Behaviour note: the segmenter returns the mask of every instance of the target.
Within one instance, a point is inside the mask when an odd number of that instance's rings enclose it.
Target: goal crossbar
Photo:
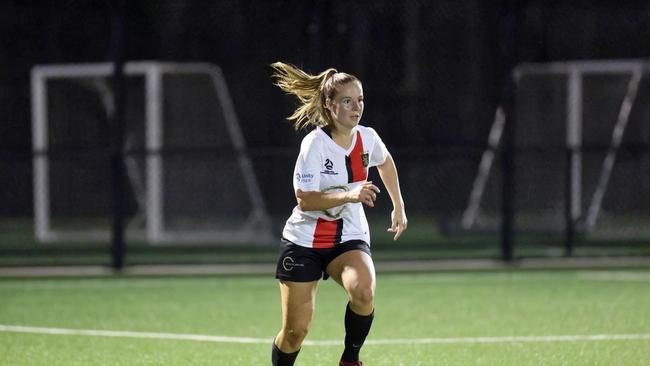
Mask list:
[[[252,208],[247,220],[240,230],[192,231],[191,235],[166,230],[163,213],[163,157],[157,153],[147,154],[145,162],[145,205],[146,229],[144,233],[131,233],[130,237],[152,243],[181,242],[263,242],[271,239],[270,221],[253,168],[252,162],[247,152],[246,145],[222,71],[218,66],[206,63],[170,63],[151,61],[135,61],[125,63],[124,72],[126,76],[143,76],[145,80],[145,145],[148,152],[160,152],[163,147],[163,91],[162,78],[164,74],[204,74],[209,76],[222,109],[225,124],[236,153],[238,165],[243,176],[245,187],[252,204]],[[35,234],[38,241],[47,242],[66,240],[109,240],[108,230],[77,230],[71,231],[55,230],[51,227],[50,216],[49,161],[47,153],[49,147],[48,134],[48,112],[47,108],[48,90],[46,84],[47,80],[95,77],[110,77],[113,73],[113,63],[91,63],[85,64],[39,65],[33,67],[31,71],[32,129]]]
[[[650,62],[643,60],[587,60],[545,63],[525,63],[519,65],[512,71],[516,86],[525,75],[566,75],[567,104],[566,117],[566,147],[570,150],[569,165],[570,182],[569,193],[569,214],[573,224],[582,224],[582,230],[589,232],[594,230],[608,184],[625,129],[628,124],[630,112],[635,102],[639,85],[644,73],[650,71]],[[582,84],[584,74],[622,74],[630,77],[618,111],[607,152],[598,175],[598,182],[588,206],[586,213],[582,212],[582,150],[583,100]],[[488,147],[483,154],[468,202],[462,216],[462,227],[467,230],[473,227],[478,217],[481,200],[494,158],[494,150],[498,148],[505,117],[500,107],[498,107],[488,140]]]

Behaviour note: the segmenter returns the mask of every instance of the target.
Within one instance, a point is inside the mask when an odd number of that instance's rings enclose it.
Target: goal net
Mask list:
[[[126,123],[124,159],[128,177],[128,195],[124,198],[128,208],[127,239],[142,240],[152,243],[240,243],[259,244],[271,241],[270,222],[222,72],[216,65],[198,63],[128,62],[124,68],[127,87]],[[33,68],[31,84],[32,94],[34,169],[34,209],[36,238],[42,242],[79,240],[84,241],[108,240],[111,208],[110,146],[114,108],[111,86],[112,64],[39,65]]]
[[[650,64],[642,61],[583,61],[521,65],[515,69],[515,229],[521,232],[538,233],[553,233],[565,230],[568,218],[586,238],[604,238],[621,239],[650,238],[650,194],[647,189],[650,185],[650,131],[648,98],[650,94]],[[503,111],[498,111],[496,115],[489,143],[474,182],[474,186],[462,219],[462,226],[466,229],[496,228],[500,214],[501,170],[495,152],[500,143],[504,121]]]

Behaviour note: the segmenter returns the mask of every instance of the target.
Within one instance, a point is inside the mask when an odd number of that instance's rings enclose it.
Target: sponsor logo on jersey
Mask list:
[[[296,181],[299,182],[310,183],[314,176],[313,174],[306,173],[300,174],[302,173],[296,173],[295,176]]]
[[[324,214],[331,218],[338,219],[341,215],[343,211],[346,207],[346,203],[342,205],[338,206],[324,210],[323,211]],[[338,192],[345,192],[350,191],[348,187],[344,185],[340,185],[338,186],[332,186],[322,190],[323,193]]]
[[[322,173],[320,174],[338,175],[338,173],[332,170],[334,165],[332,161],[328,158],[327,158],[324,163],[325,170],[320,172]]]

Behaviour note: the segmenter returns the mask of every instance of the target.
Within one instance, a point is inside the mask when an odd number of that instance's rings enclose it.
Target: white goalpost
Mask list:
[[[140,217],[143,222],[132,219],[126,234],[128,239],[142,240],[152,243],[264,243],[272,240],[270,221],[234,107],[221,69],[214,64],[147,62],[126,62],[124,72],[136,92],[129,93],[129,103],[134,103],[133,136],[125,139],[128,145],[140,146],[144,153],[140,157],[125,153],[125,163],[137,211],[135,217]],[[113,72],[113,65],[109,63],[41,65],[33,67],[31,75],[33,146],[34,218],[36,239],[41,242],[66,241],[104,241],[109,239],[108,227],[85,225],[83,219],[70,220],[67,215],[62,222],[76,221],[72,228],[53,224],[53,191],[59,183],[53,181],[51,146],[54,136],[69,136],[68,130],[84,131],[85,125],[70,125],[69,116],[85,112],[84,106],[67,97],[71,90],[81,85],[85,94],[92,94],[107,116],[112,115],[111,92],[106,85]],[[185,160],[164,154],[167,145],[190,149],[198,145],[214,149],[194,159]],[[62,106],[51,99],[54,93],[69,106]],[[82,206],[95,198],[88,196],[80,200]],[[71,208],[66,211],[84,211]],[[59,126],[58,132],[51,131]],[[67,108],[63,113],[57,110]]]
[[[525,105],[517,101],[518,134],[527,129],[530,136],[536,133],[526,122],[531,122],[538,131],[551,130],[542,138],[530,137],[531,145],[547,145],[568,151],[567,169],[553,172],[554,175],[568,174],[568,213],[579,232],[590,233],[596,230],[599,217],[603,210],[603,203],[616,162],[618,151],[622,143],[624,133],[630,124],[630,113],[636,101],[641,81],[650,69],[650,63],[642,60],[606,60],[602,61],[582,61],[523,64],[516,67],[514,71],[515,85],[519,93],[527,93]],[[488,141],[488,147],[483,154],[468,202],[461,219],[462,229],[471,230],[481,221],[481,203],[489,175],[495,176],[498,172],[491,173],[495,152],[500,142],[505,118],[500,106],[496,113]],[[583,160],[584,136],[588,131],[591,143],[606,145],[602,156],[591,156],[590,166],[586,167]],[[611,120],[604,121],[602,116],[593,117],[606,109],[608,115],[616,116]],[[611,106],[595,105],[596,101],[601,99],[611,101]],[[544,222],[539,209],[532,221]],[[588,79],[596,88],[585,89],[584,85]],[[552,201],[540,205],[554,209]],[[566,199],[561,192],[556,192],[556,198]],[[586,173],[595,178],[585,182]],[[540,200],[553,196],[540,194]],[[548,182],[557,183],[558,179],[548,178]],[[528,192],[532,197],[539,192]],[[591,115],[591,120],[585,120],[587,115]],[[519,190],[532,188],[520,186]],[[520,123],[523,117],[530,119]],[[563,162],[554,165],[561,166]],[[492,223],[496,220],[486,220]]]

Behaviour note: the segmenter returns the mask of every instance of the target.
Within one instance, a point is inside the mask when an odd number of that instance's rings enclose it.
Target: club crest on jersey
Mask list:
[[[361,154],[362,163],[364,167],[368,167],[369,165],[369,154],[366,152],[365,152]]]

